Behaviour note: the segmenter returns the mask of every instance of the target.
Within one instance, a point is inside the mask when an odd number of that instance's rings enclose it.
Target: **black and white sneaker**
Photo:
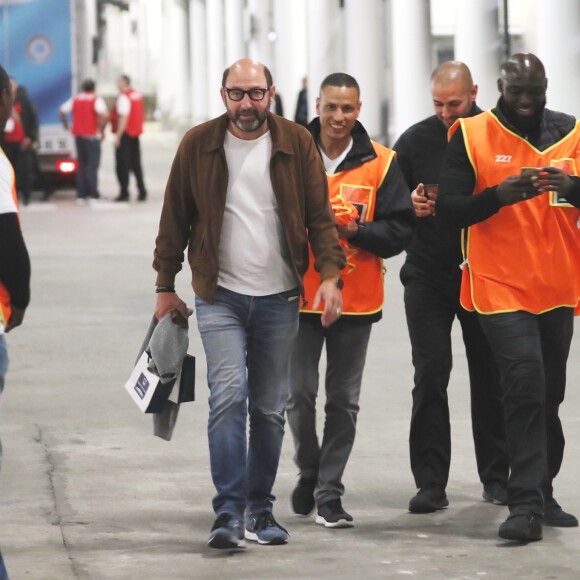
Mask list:
[[[337,498],[324,503],[318,506],[316,519],[316,523],[324,526],[328,528],[341,528],[352,527],[354,526],[353,517],[344,510],[341,503],[341,499]]]
[[[268,511],[264,511],[254,514],[250,514],[246,516],[245,525],[245,538],[263,545],[277,545],[286,544],[289,538],[289,534],[287,530],[280,525],[275,519],[272,513]]]
[[[226,513],[220,513],[213,525],[208,542],[209,547],[217,549],[233,549],[245,547],[244,534],[244,528],[241,518],[232,514]]]

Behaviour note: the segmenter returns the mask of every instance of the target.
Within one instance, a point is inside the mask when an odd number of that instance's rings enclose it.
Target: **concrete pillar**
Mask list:
[[[344,22],[347,32],[345,36],[345,72],[355,77],[360,85],[362,105],[360,119],[371,137],[377,138],[381,136],[381,98],[384,93],[384,87],[381,62],[381,45],[379,41],[379,27],[382,21],[377,17],[381,9],[381,0],[345,0]]]
[[[400,134],[411,125],[433,113],[429,80],[432,69],[431,48],[431,35],[429,3],[424,0],[391,0],[393,93],[391,132],[388,142],[393,143]]]
[[[502,59],[501,50],[501,34],[499,30],[498,15],[498,0],[473,0],[469,2],[462,0],[455,0],[455,15],[456,19],[455,42],[455,59],[464,62],[471,70],[474,82],[479,86],[477,102],[481,108],[486,109],[495,105],[498,95],[496,83],[498,76],[499,63]]]
[[[225,0],[225,33],[226,57],[225,55],[226,67],[237,61],[248,56],[248,51],[246,42],[244,36],[244,0]]]
[[[162,44],[165,56],[164,64],[160,72],[161,80],[158,90],[158,103],[164,125],[180,129],[190,123],[189,76],[190,72],[189,59],[188,25],[188,0],[167,0],[162,6]]]
[[[218,116],[224,112],[224,105],[220,96],[220,90],[223,72],[225,68],[231,64],[225,62],[225,46],[224,39],[225,33],[224,10],[224,4],[223,0],[206,0],[207,70],[206,85],[208,104],[208,117],[211,118]]]
[[[190,0],[189,9],[190,66],[190,75],[191,81],[190,92],[191,114],[191,123],[194,126],[208,119],[207,54],[206,48],[207,44],[206,33],[206,15],[205,0]]]
[[[307,37],[305,24],[306,20],[306,0],[274,0],[274,30],[276,37],[273,44],[274,50],[274,59],[272,72],[277,91],[283,100],[284,116],[293,120],[295,112],[298,93],[301,88],[301,80],[307,73]]]
[[[548,3],[537,0],[536,6],[537,14],[536,27],[537,49],[535,53],[542,61],[545,67],[548,80],[548,107],[557,110],[580,117],[580,37],[580,2],[576,0],[552,0]],[[557,23],[556,31],[548,33],[546,29],[547,23]]]
[[[337,0],[308,0],[307,5],[308,95],[309,120],[316,116],[315,102],[318,95],[321,82],[330,73],[339,71],[343,65],[341,57],[343,41],[341,18],[341,11]]]

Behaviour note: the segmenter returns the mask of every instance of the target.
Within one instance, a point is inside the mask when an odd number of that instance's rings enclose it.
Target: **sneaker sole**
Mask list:
[[[354,527],[354,522],[343,519],[341,519],[336,522],[329,522],[323,517],[317,514],[316,518],[315,523],[319,525],[323,525],[327,528],[347,528]]]
[[[539,541],[543,539],[542,533],[538,536],[529,534],[522,533],[521,531],[515,530],[500,530],[498,533],[499,537],[508,540],[524,542]]]
[[[416,514],[423,514],[434,513],[437,511],[443,510],[448,508],[449,507],[449,503],[445,504],[447,505],[443,505],[435,507],[424,508],[420,507],[420,508],[411,509],[411,507],[407,510],[411,513]]]
[[[495,497],[484,494],[482,496],[484,502],[499,506],[504,506],[508,504],[508,502],[499,500]]]
[[[245,532],[245,538],[250,541],[256,542],[261,545],[282,545],[288,543],[288,538],[274,538],[270,540],[263,540],[259,538],[257,534],[246,529]]]
[[[208,546],[215,549],[241,549],[245,548],[245,542],[243,539],[239,540],[233,540],[229,534],[223,533],[217,533],[208,540]]]

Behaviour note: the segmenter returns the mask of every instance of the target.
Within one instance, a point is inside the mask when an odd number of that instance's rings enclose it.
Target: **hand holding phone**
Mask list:
[[[538,177],[539,175],[539,168],[535,167],[522,167],[521,172],[521,178],[525,178]]]

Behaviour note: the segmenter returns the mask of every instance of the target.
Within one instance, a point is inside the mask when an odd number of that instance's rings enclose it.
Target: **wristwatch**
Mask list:
[[[335,278],[335,283],[338,289],[341,290],[343,289],[344,285],[344,281],[340,275]]]

